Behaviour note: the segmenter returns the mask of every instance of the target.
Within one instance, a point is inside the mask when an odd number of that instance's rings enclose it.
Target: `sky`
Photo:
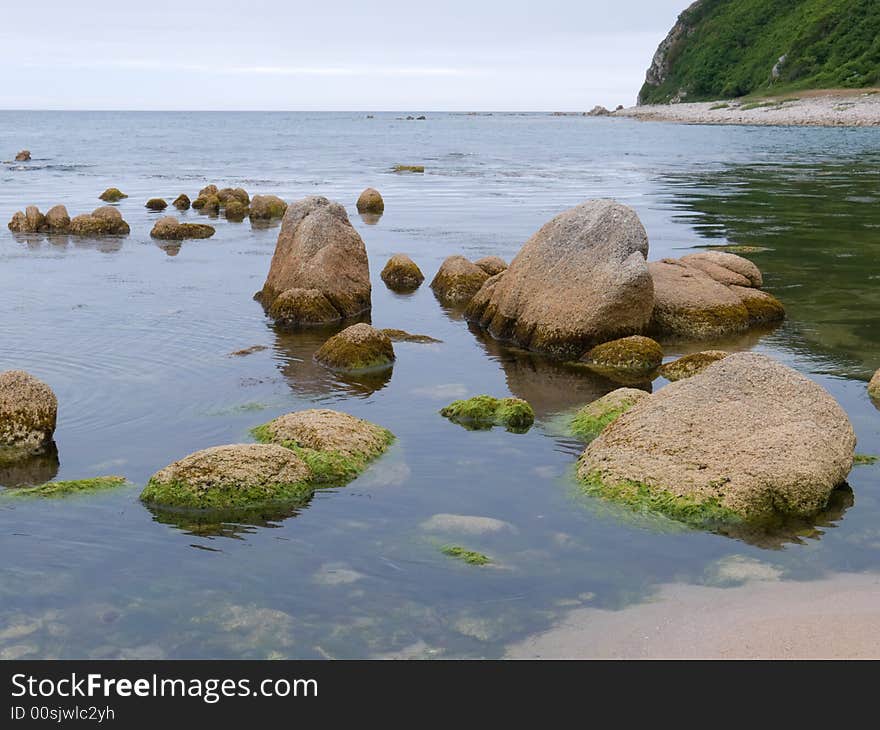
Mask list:
[[[214,0],[210,2],[102,0],[3,0],[0,44],[0,109],[278,110],[439,110],[583,111],[596,104],[632,106],[655,49],[690,0],[448,0],[430,3],[396,0]]]

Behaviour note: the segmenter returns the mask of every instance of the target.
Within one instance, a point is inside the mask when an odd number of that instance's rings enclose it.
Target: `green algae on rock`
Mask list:
[[[512,397],[500,399],[485,395],[481,395],[464,400],[455,401],[442,409],[440,415],[470,430],[487,430],[495,426],[504,426],[509,432],[524,433],[534,424],[535,416],[532,407],[524,400]]]
[[[855,466],[870,465],[874,464],[880,461],[880,456],[873,455],[859,454],[855,454],[853,458],[853,463]]]
[[[58,404],[57,398],[52,390],[47,384],[26,372],[21,370],[13,370],[0,373],[0,447],[12,456],[19,452],[24,456],[42,449],[51,442],[56,427]]]
[[[112,206],[101,206],[89,214],[78,215],[71,220],[69,231],[72,235],[87,236],[118,235],[126,235],[130,233],[130,227],[124,219],[118,209]]]
[[[426,168],[422,165],[413,165],[395,164],[392,171],[400,173],[404,172],[415,173],[424,173]]]
[[[484,270],[461,255],[453,255],[445,259],[430,285],[438,299],[445,304],[464,304],[470,301],[490,277]]]
[[[360,195],[357,201],[356,206],[359,213],[383,214],[384,210],[384,201],[379,191],[373,188],[366,188]]]
[[[126,478],[119,476],[103,476],[86,479],[59,481],[52,481],[36,486],[19,487],[7,493],[17,496],[31,496],[51,498],[68,496],[74,494],[88,493],[115,489],[128,483]]]
[[[191,202],[189,197],[185,194],[181,194],[173,201],[172,205],[177,209],[182,211],[187,210],[191,207]]]
[[[158,211],[164,210],[167,206],[167,202],[163,199],[159,198],[153,198],[146,201],[145,207],[151,210]]]
[[[311,484],[312,473],[307,464],[291,450],[272,444],[240,444],[212,447],[192,454],[164,468],[152,476],[140,496],[141,501],[148,505],[166,508],[193,510],[209,510],[251,509],[279,504],[304,503],[311,498],[314,488]]]
[[[442,341],[427,335],[419,334],[413,334],[401,329],[384,328],[379,331],[394,342],[403,342],[423,344],[433,344],[442,342]]]
[[[455,545],[447,545],[440,549],[443,554],[462,561],[468,564],[480,566],[490,564],[493,560],[484,554]]]
[[[340,314],[321,291],[317,289],[294,288],[286,290],[276,297],[266,311],[278,326],[285,328],[305,327],[325,325],[342,319]]]
[[[424,275],[414,261],[407,255],[398,253],[391,256],[379,276],[390,290],[401,292],[410,292],[418,288],[424,280]]]
[[[112,187],[105,190],[98,198],[106,202],[117,202],[128,197],[128,195],[124,193],[116,187]]]
[[[581,362],[603,370],[618,370],[630,373],[648,374],[657,369],[662,362],[663,354],[662,347],[653,339],[638,335],[634,335],[603,343],[594,347],[581,358]]]
[[[283,217],[287,207],[287,203],[277,196],[271,195],[254,195],[250,202],[249,213],[251,220],[269,220]]]
[[[315,354],[315,360],[329,368],[347,371],[358,371],[391,366],[395,359],[394,349],[390,338],[378,330],[364,323],[358,323],[345,329],[325,342]]]
[[[249,214],[248,206],[236,199],[231,199],[225,204],[224,213],[226,219],[235,222],[242,222]]]
[[[318,484],[341,484],[349,481],[363,471],[370,462],[385,452],[394,439],[394,435],[386,429],[370,422],[347,414],[327,409],[310,409],[283,415],[252,430],[254,437],[262,443],[272,443],[291,449],[310,466],[313,481]]]
[[[707,367],[729,355],[727,351],[709,350],[690,354],[663,365],[659,369],[659,374],[668,380],[673,382],[702,373]]]
[[[580,409],[572,419],[569,428],[570,432],[574,435],[583,438],[591,438],[596,436],[607,426],[643,399],[651,395],[643,390],[631,388],[619,388]]]
[[[212,226],[204,224],[188,223],[182,223],[172,216],[167,216],[158,220],[151,231],[151,237],[164,240],[206,239],[214,235],[215,230]]]

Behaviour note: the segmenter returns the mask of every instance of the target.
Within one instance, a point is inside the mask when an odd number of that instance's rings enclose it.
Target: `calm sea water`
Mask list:
[[[427,285],[409,297],[389,293],[377,275],[392,252],[408,252],[430,279],[447,254],[510,257],[545,220],[588,197],[613,197],[636,208],[649,233],[652,260],[704,245],[745,244],[767,249],[750,257],[764,270],[766,287],[786,304],[790,319],[779,329],[729,342],[666,346],[668,358],[714,345],[767,352],[824,384],[845,407],[857,429],[860,453],[880,454],[880,414],[866,397],[865,382],[880,362],[880,130],[693,127],[543,115],[430,115],[426,121],[405,121],[392,114],[71,113],[1,112],[0,159],[30,147],[33,162],[0,164],[0,220],[29,205],[65,204],[72,215],[93,210],[104,187],[118,186],[131,196],[118,206],[133,230],[128,238],[90,242],[0,236],[0,369],[25,368],[50,384],[59,396],[58,457],[0,471],[0,484],[119,473],[136,485],[110,493],[55,500],[0,499],[0,657],[498,657],[507,643],[546,627],[571,606],[619,607],[646,599],[659,583],[675,580],[717,584],[729,559],[771,562],[788,577],[807,580],[829,572],[880,569],[880,465],[857,467],[849,480],[853,493],[816,522],[768,539],[693,532],[661,518],[641,517],[578,493],[571,471],[583,445],[558,435],[558,416],[616,386],[481,337],[455,311],[440,307]],[[381,378],[341,378],[314,365],[310,357],[326,335],[277,333],[251,298],[266,275],[278,231],[217,220],[215,238],[169,246],[152,241],[146,198],[194,194],[209,181],[293,199],[317,193],[344,202],[369,251],[373,284],[373,324],[437,336],[442,345],[397,344],[394,371]],[[316,405],[343,410],[387,426],[400,438],[389,454],[346,488],[322,491],[300,512],[203,535],[153,514],[136,500],[141,486],[155,470],[201,447],[249,440],[248,429],[283,413]],[[528,398],[540,416],[526,435],[465,431],[436,414],[447,401],[484,392]],[[431,533],[421,525],[436,513],[488,516],[510,523],[505,531],[477,536]],[[353,207],[358,193],[369,184],[384,193],[387,212],[375,226],[360,220]],[[495,567],[477,569],[447,558],[437,549],[450,541],[488,553]],[[425,175],[394,175],[395,163],[425,164]],[[267,348],[247,357],[229,357],[230,352],[255,345]]]

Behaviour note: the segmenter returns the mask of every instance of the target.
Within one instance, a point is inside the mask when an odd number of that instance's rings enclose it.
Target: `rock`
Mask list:
[[[367,421],[348,414],[326,409],[310,409],[283,415],[253,430],[255,437],[263,443],[273,443],[292,449],[310,466],[315,481],[326,483],[340,483],[349,480],[361,472],[373,460],[385,452],[394,439],[390,431]]]
[[[570,429],[573,435],[583,438],[592,438],[599,434],[605,427],[611,423],[641,400],[651,395],[643,390],[631,388],[620,388],[605,395],[580,409],[571,420]]]
[[[393,171],[399,173],[403,172],[418,173],[425,173],[425,168],[421,165],[406,165],[398,164],[393,167]]]
[[[238,200],[233,198],[227,202],[224,209],[224,213],[227,220],[239,222],[249,215],[248,207]]]
[[[487,430],[495,426],[503,426],[510,432],[524,433],[533,425],[535,416],[532,408],[526,401],[512,397],[499,399],[486,395],[481,395],[465,400],[455,401],[441,410],[440,415],[470,430]]]
[[[426,531],[448,533],[452,532],[473,535],[497,534],[503,532],[516,532],[516,528],[509,523],[495,518],[479,516],[440,513],[434,515],[427,520],[421,523],[420,527]]]
[[[209,184],[200,190],[197,197],[200,198],[206,198],[214,196],[218,196],[219,190],[217,186],[213,184]]]
[[[781,302],[771,295],[759,289],[736,286],[728,286],[730,290],[740,298],[748,313],[750,326],[754,326],[781,321],[785,318],[785,311]]]
[[[876,401],[880,401],[880,370],[877,370],[871,379],[868,385],[868,392],[870,397]]]
[[[345,329],[325,342],[315,354],[316,361],[333,369],[349,371],[357,371],[390,366],[394,362],[395,358],[392,342],[388,336],[367,324],[359,323]]]
[[[25,212],[17,211],[13,216],[8,225],[9,230],[18,233],[38,233],[43,227],[45,222],[45,218],[37,206],[27,206]]]
[[[663,357],[663,350],[657,342],[650,338],[638,335],[628,337],[615,340],[598,345],[588,352],[581,360],[601,371],[605,370],[624,371],[631,373],[647,374],[653,372],[661,365]]]
[[[390,338],[394,342],[406,342],[422,344],[427,344],[438,343],[442,341],[426,335],[412,334],[400,329],[390,329],[386,328],[379,331]]]
[[[87,236],[116,235],[127,235],[130,231],[130,227],[123,219],[120,212],[114,206],[103,206],[96,209],[90,214],[79,215],[73,218],[70,223],[70,233],[74,235]]]
[[[291,450],[273,444],[241,444],[212,447],[192,454],[164,468],[151,477],[140,497],[145,504],[158,507],[205,510],[251,509],[281,503],[305,502],[312,496],[314,488],[311,484],[311,471],[305,462]]]
[[[250,216],[251,220],[269,220],[275,218],[280,218],[284,215],[288,205],[279,197],[272,195],[255,195],[250,203]]]
[[[118,201],[129,197],[116,187],[112,187],[105,190],[99,197],[99,199],[110,203]]]
[[[225,206],[232,201],[236,201],[242,204],[242,206],[247,207],[250,202],[249,194],[242,188],[225,188],[220,190],[216,194],[220,202],[221,206]]]
[[[590,200],[555,217],[530,238],[506,270],[489,281],[468,308],[467,317],[486,329],[494,338],[565,359],[577,359],[596,344],[627,335],[641,333],[649,323],[654,299],[652,279],[645,259],[648,249],[647,235],[635,211],[611,200]]]
[[[380,193],[373,188],[366,188],[360,195],[357,201],[357,209],[359,213],[367,213],[380,214],[384,212],[384,201]]]
[[[71,220],[65,205],[55,205],[47,211],[44,221],[44,227],[48,233],[57,234],[64,234],[69,232]]]
[[[15,159],[16,162],[31,161],[31,151],[24,149],[26,150],[22,150],[16,154]]]
[[[291,288],[281,293],[272,303],[267,310],[267,314],[280,326],[289,328],[320,325],[341,321],[341,316],[322,292],[316,289]]]
[[[148,200],[144,207],[154,211],[159,211],[164,210],[167,206],[166,200],[159,198],[154,198],[149,200]]]
[[[172,216],[166,216],[158,220],[151,231],[151,237],[164,240],[205,239],[214,235],[215,229],[210,225],[190,223],[182,223]]]
[[[694,268],[699,268],[720,283],[728,285],[735,285],[760,288],[763,284],[763,278],[761,272],[755,264],[747,259],[731,253],[716,251],[707,251],[684,256],[680,259],[681,263]]]
[[[381,278],[388,288],[394,291],[407,292],[416,290],[424,280],[424,276],[419,268],[411,258],[404,254],[394,254],[388,261],[380,274]]]
[[[78,494],[104,491],[121,487],[129,483],[123,476],[102,476],[84,479],[61,481],[51,481],[34,486],[21,487],[15,490],[15,496],[21,496],[55,498]]]
[[[173,202],[172,204],[176,209],[181,210],[188,210],[191,206],[191,202],[189,197],[185,194],[180,194]]]
[[[460,255],[454,255],[445,259],[430,286],[439,299],[446,304],[461,304],[469,302],[490,277],[484,270]]]
[[[214,215],[219,214],[220,204],[219,198],[215,195],[208,195],[204,196],[200,195],[196,200],[192,202],[192,208],[193,208],[205,214]]]
[[[702,373],[708,367],[714,363],[728,356],[728,352],[717,350],[709,350],[684,356],[676,360],[661,366],[658,373],[668,380],[673,382]]]
[[[671,383],[621,416],[587,447],[579,462],[578,476],[590,491],[643,508],[659,510],[674,518],[696,523],[734,520],[761,521],[782,514],[809,517],[824,508],[832,491],[844,481],[851,468],[856,438],[846,413],[822,387],[797,372],[763,355],[737,352],[711,365],[700,375]]]
[[[0,451],[10,450],[25,455],[39,451],[51,443],[56,425],[58,403],[55,395],[48,385],[31,375],[21,370],[13,370],[0,373]]]
[[[371,291],[367,253],[363,241],[350,223],[343,206],[323,197],[313,196],[296,202],[286,209],[268,276],[258,298],[268,312],[278,295],[290,289],[314,289],[320,291],[333,307],[337,314],[327,322],[353,317],[371,310]]]
[[[595,105],[587,114],[587,116],[608,116],[612,114],[606,107],[599,105]]]
[[[508,267],[507,263],[501,258],[497,256],[486,256],[475,261],[474,264],[480,268],[490,276],[494,276],[506,270]]]

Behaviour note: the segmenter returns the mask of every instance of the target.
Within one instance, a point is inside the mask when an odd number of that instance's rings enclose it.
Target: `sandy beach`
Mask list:
[[[614,112],[611,116],[622,116],[641,120],[696,124],[729,125],[796,126],[846,126],[859,127],[880,125],[880,92],[876,89],[816,91],[799,92],[775,98],[759,99],[737,99],[722,101],[635,106]]]
[[[841,574],[814,581],[779,580],[772,569],[760,570],[742,585],[727,588],[685,584],[666,584],[649,601],[616,611],[585,608],[573,610],[561,623],[544,633],[529,638],[508,648],[508,658],[630,658],[791,659],[880,658],[880,574]]]

